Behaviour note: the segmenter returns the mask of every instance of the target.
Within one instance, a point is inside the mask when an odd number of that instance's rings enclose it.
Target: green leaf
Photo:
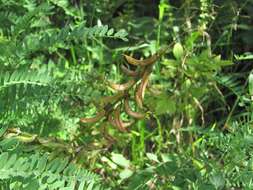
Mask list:
[[[56,173],[56,171],[60,165],[61,163],[61,162],[60,158],[57,158],[53,160],[47,165],[47,170],[49,170],[53,173]]]
[[[55,182],[57,180],[57,176],[55,175],[50,175],[47,179],[47,183],[50,183],[48,184]]]
[[[168,68],[175,68],[177,65],[177,61],[173,59],[164,59],[161,63],[167,67]]]
[[[104,25],[102,29],[99,34],[100,37],[105,36],[105,35],[108,30],[108,25]]]
[[[3,136],[8,128],[7,126],[1,126],[0,131],[0,137],[2,137],[2,134]]]
[[[30,163],[29,163],[27,158],[26,157],[24,162],[19,169],[25,172],[29,169],[30,165]]]
[[[162,161],[165,162],[172,161],[172,160],[169,154],[161,154]]]
[[[166,9],[170,8],[168,4],[164,2],[161,1],[160,5],[159,3],[159,19],[161,22],[164,16],[165,9]]]
[[[27,160],[25,158],[21,157],[22,158],[19,157],[17,161],[16,160],[14,168],[20,170]]]
[[[249,77],[248,78],[248,87],[249,93],[252,97],[253,95],[253,73],[250,73]]]
[[[47,162],[47,155],[45,154],[39,159],[38,163],[37,168],[40,172],[43,172],[44,168],[45,169]]]
[[[56,173],[58,173],[62,172],[67,165],[69,161],[69,159],[67,158],[63,158],[65,159],[61,159],[63,160],[61,161],[59,166],[58,167],[56,171]]]
[[[25,190],[34,190],[37,189],[35,190],[39,189],[40,183],[39,185],[39,180],[35,179],[36,178],[32,179],[30,177],[29,182],[27,185],[27,186],[24,187]]]
[[[65,183],[65,181],[63,180],[61,181],[57,181],[52,184],[50,184],[50,189],[60,189],[64,187]]]
[[[41,154],[37,153],[31,156],[29,161],[30,163],[30,169],[32,169],[33,170],[36,166],[38,160],[39,160],[40,155]]]
[[[121,179],[125,179],[130,177],[130,175],[131,177],[133,173],[134,172],[129,169],[125,169],[121,172],[120,173],[119,175]]]
[[[94,182],[93,181],[88,185],[87,190],[93,190],[94,188]]]
[[[193,49],[195,45],[197,45],[196,41],[198,40],[201,35],[202,35],[200,31],[194,31],[196,32],[191,32],[190,35],[186,40],[185,45],[187,50],[191,50]]]
[[[246,135],[243,140],[244,140],[245,143],[248,147],[248,145],[252,145],[253,143],[253,136],[251,135]]]
[[[225,180],[221,172],[218,172],[214,174],[209,178],[211,184],[212,184],[214,185],[216,189],[222,189],[225,185]]]
[[[125,31],[127,30],[122,29],[120,30],[114,34],[114,37],[118,37],[123,38],[129,34]]]
[[[0,157],[0,169],[3,168],[8,159],[8,154],[9,153],[5,152],[1,154]]]
[[[108,36],[110,36],[114,33],[114,29],[112,27],[107,33]]]
[[[160,96],[159,96],[156,102],[156,105],[155,110],[157,115],[161,115],[166,113],[170,113],[171,114],[175,113],[176,109],[176,102],[172,100],[166,95],[162,95]]]
[[[125,158],[122,154],[112,153],[112,161],[121,166],[126,168],[130,166],[130,161]]]
[[[6,72],[4,76],[4,84],[5,84],[9,82],[10,74],[9,72]]]
[[[252,60],[253,58],[253,54],[249,52],[245,52],[243,55],[235,55],[236,60]]]
[[[1,141],[0,142],[0,147],[4,149],[5,150],[10,149],[14,149],[12,148],[18,147],[16,146],[20,143],[19,142],[16,138],[8,138],[6,139],[5,139]]]
[[[101,159],[102,161],[107,163],[112,169],[117,169],[117,165],[109,159],[103,156]]]
[[[201,189],[206,190],[215,190],[215,187],[213,185],[209,184],[200,184],[199,187],[200,190],[203,190]]]
[[[94,35],[96,36],[100,36],[100,34],[103,29],[103,27],[101,26],[96,25],[94,28],[95,30]]]
[[[221,56],[219,55],[217,56],[215,56],[214,59],[216,65],[223,66],[228,66],[233,64],[233,62],[229,60],[221,60]]]
[[[199,170],[203,169],[205,165],[200,161],[196,159],[192,158],[193,165]]]
[[[78,189],[79,190],[84,190],[84,188],[86,184],[86,182],[84,181],[82,181],[79,186]]]
[[[66,175],[70,175],[70,176],[74,174],[76,171],[77,173],[77,169],[73,163],[70,163],[66,169],[64,171],[65,176]]]
[[[149,160],[157,162],[159,162],[159,161],[156,155],[151,153],[146,153],[147,156]]]
[[[181,59],[184,53],[184,51],[182,45],[180,43],[176,43],[173,48],[173,54],[175,58],[179,60],[180,59]]]
[[[17,155],[16,154],[12,154],[14,155],[11,155],[7,162],[5,162],[5,164],[3,168],[7,169],[13,166],[15,163],[17,159]]]
[[[124,37],[121,37],[122,40],[126,42],[128,41],[128,39]]]

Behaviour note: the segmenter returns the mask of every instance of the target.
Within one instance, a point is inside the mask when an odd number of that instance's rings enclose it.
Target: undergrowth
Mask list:
[[[83,1],[51,0],[44,1],[26,0],[0,0],[0,189],[50,189],[90,189],[151,189],[171,190],[188,189],[253,189],[252,180],[252,145],[253,141],[252,118],[253,77],[252,70],[252,16],[253,0],[234,0],[216,1],[212,0],[176,1],[137,1],[133,0],[113,1],[105,0],[90,2]],[[108,81],[114,81],[124,84],[130,78],[121,73],[122,64],[129,71],[136,71],[137,75],[133,76],[134,85],[126,89],[119,100],[102,105],[105,97],[111,97],[117,92]],[[142,111],[127,130],[122,130],[121,121],[117,117],[114,123],[109,121],[109,113],[116,113],[125,122],[141,110]],[[137,67],[128,60],[135,58],[136,64],[142,62],[155,57],[152,67],[144,65]],[[97,108],[108,111],[95,122],[86,122],[98,112]],[[121,112],[127,99],[132,112],[128,114]],[[166,45],[166,51],[156,57],[156,53]]]

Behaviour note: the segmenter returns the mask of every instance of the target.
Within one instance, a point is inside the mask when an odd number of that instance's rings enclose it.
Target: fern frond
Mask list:
[[[50,0],[51,3],[59,7],[64,10],[65,14],[75,18],[77,19],[81,19],[80,13],[79,15],[78,12],[74,7],[70,6],[70,3],[67,1],[66,1]]]
[[[38,187],[38,189],[48,189],[52,190],[57,189],[79,189],[81,190],[89,188],[92,189],[96,188],[99,189],[103,189],[101,179],[97,175],[86,170],[70,162],[67,158],[63,159],[57,158],[51,159],[49,154],[40,155],[39,153],[30,155],[21,155],[14,153],[4,152],[0,154],[0,178],[3,182],[12,179],[12,184],[18,181],[21,182],[21,187],[23,188],[30,185],[34,185]]]
[[[4,89],[5,88],[15,85],[23,84],[24,85],[30,85],[47,86],[49,83],[51,79],[51,77],[47,72],[41,73],[35,72],[37,71],[31,71],[22,69],[18,70],[18,69],[11,73],[9,72],[0,73],[0,91]]]
[[[33,9],[33,10],[28,11],[26,14],[21,17],[18,18],[15,25],[13,33],[15,35],[20,34],[18,33],[25,31],[23,30],[29,29],[31,23],[33,18],[37,16],[39,13],[43,13],[46,14],[46,13],[51,11],[53,7],[49,4],[47,3],[43,3],[41,4]]]
[[[53,50],[59,48],[68,49],[68,46],[74,42],[77,42],[85,40],[83,39],[103,38],[107,38],[120,39],[126,41],[127,41],[127,32],[123,29],[116,32],[115,33],[113,28],[109,29],[108,25],[104,25],[100,26],[97,25],[93,27],[89,27],[85,26],[85,23],[83,22],[73,28],[67,26],[61,29],[62,30],[56,29],[52,29],[48,30],[45,32],[27,35],[23,42],[24,46],[23,49],[29,52],[34,52],[40,50],[46,50],[51,49]]]
[[[216,81],[223,86],[227,88],[234,94],[238,96],[239,96],[244,92],[244,88],[241,82],[240,76],[228,75],[221,76],[217,77],[216,76]]]
[[[48,95],[47,91],[51,88],[50,86],[52,83],[52,77],[49,71],[41,69],[36,71],[32,71],[28,69],[17,69],[13,72],[3,72],[5,71],[0,72],[0,99],[5,101],[0,101],[0,123],[7,122],[6,117],[8,116],[9,119],[13,118],[14,120],[18,118],[19,112],[22,117],[20,117],[24,119],[24,115],[27,115],[27,113],[36,113],[35,109],[36,110],[43,107],[42,105],[44,105]]]

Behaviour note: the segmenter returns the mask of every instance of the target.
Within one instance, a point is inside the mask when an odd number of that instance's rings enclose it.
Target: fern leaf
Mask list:
[[[100,187],[102,183],[100,179],[97,175],[90,172],[82,168],[81,168],[65,159],[62,161],[61,159],[57,158],[50,160],[49,155],[45,154],[41,156],[38,154],[26,155],[18,155],[15,153],[4,152],[0,154],[0,179],[3,180],[13,179],[13,178],[17,177],[25,179],[29,183],[33,183],[35,179],[37,184],[48,189],[77,189],[93,189],[94,187],[98,187],[102,190],[102,186]]]

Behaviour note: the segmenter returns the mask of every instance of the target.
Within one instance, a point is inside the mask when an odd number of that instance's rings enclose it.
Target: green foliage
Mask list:
[[[195,190],[210,189],[252,189],[252,150],[253,134],[252,127],[253,115],[252,34],[253,0],[229,0],[219,1],[207,0],[193,1],[103,0],[90,2],[82,0],[78,1],[58,0],[39,1],[31,0],[0,0],[0,189],[93,189],[104,189],[108,186],[113,189],[170,189],[174,190],[185,189]],[[97,111],[94,106],[101,97],[112,95],[111,89],[106,86],[107,81],[127,81],[119,69],[124,62],[122,54],[129,55],[137,59],[147,59],[163,46],[170,46],[166,52],[154,66],[144,99],[144,106],[148,116],[130,127],[129,133],[122,133],[104,121],[94,124],[83,124],[79,122],[81,117],[93,117]],[[120,114],[123,120],[129,120],[128,115]],[[131,104],[132,111],[139,111]],[[127,65],[129,69],[134,70],[134,66]]]
[[[242,128],[238,128],[238,124],[234,124],[232,133],[225,135],[221,134],[217,129],[206,130],[196,127],[195,129],[201,138],[192,143],[196,151],[191,154],[191,147],[186,148],[185,152],[175,153],[169,153],[158,155],[147,153],[146,168],[141,170],[137,170],[127,181],[128,187],[127,189],[148,189],[153,186],[159,189],[227,189],[243,187],[245,189],[251,189],[252,187],[251,181],[252,169],[252,156],[250,153],[252,150],[252,130],[249,125],[239,126]]]
[[[41,86],[47,86],[50,80],[50,76],[48,76],[48,71],[43,72],[45,73],[31,72],[27,72],[27,70],[23,69],[21,70],[17,70],[10,74],[8,71],[1,74],[1,85],[0,89],[3,90],[3,88],[8,88],[15,85],[19,85],[21,84],[25,86],[31,85],[34,86],[36,85]]]
[[[66,157],[62,158],[56,155],[47,153],[41,153],[38,151],[30,151],[37,149],[33,148],[27,152],[26,147],[24,147],[22,143],[32,143],[36,138],[36,136],[32,136],[28,134],[21,136],[15,135],[13,130],[8,132],[8,127],[2,127],[0,130],[0,137],[4,137],[4,134],[8,134],[0,142],[0,147],[1,151],[0,158],[0,183],[3,183],[6,189],[77,189],[91,188],[100,189],[106,189],[101,186],[102,182],[100,177],[88,171],[74,163],[70,159],[70,157]],[[44,139],[45,147],[51,147],[49,146],[57,147],[57,144],[52,142],[48,139]],[[42,138],[37,140],[42,143]],[[61,148],[58,142],[58,148]]]
[[[0,166],[0,172],[1,170],[0,179],[3,180],[10,180],[9,182],[11,189],[77,189],[92,188],[101,189],[96,185],[101,183],[99,177],[83,169],[79,168],[74,163],[69,163],[68,159],[56,158],[49,161],[49,155],[46,154],[42,155],[36,154],[27,156],[16,154],[11,154],[7,152],[3,152],[0,156],[1,165]]]

